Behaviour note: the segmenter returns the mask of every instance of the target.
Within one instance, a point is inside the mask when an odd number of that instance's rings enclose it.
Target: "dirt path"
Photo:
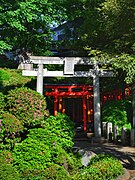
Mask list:
[[[135,147],[131,147],[118,145],[115,145],[111,143],[107,143],[101,144],[93,143],[93,144],[88,141],[76,141],[75,139],[74,144],[74,146],[77,147],[87,150],[93,151],[93,152],[97,154],[102,153],[112,154],[113,155],[119,159],[125,168],[129,171],[130,175],[131,175],[130,180],[135,180]]]

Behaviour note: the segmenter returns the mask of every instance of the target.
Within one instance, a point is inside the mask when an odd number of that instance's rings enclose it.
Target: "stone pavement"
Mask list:
[[[97,154],[102,153],[110,154],[113,155],[119,159],[125,168],[129,171],[130,175],[131,176],[129,180],[135,180],[135,147],[123,146],[110,143],[105,143],[101,144],[95,143],[91,143],[87,140],[74,140],[74,146],[77,147],[87,150],[93,151],[93,152]]]

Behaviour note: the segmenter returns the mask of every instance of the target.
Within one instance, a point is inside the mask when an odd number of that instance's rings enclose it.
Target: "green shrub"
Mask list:
[[[76,172],[79,165],[80,165],[78,160],[72,155],[74,154],[69,154],[63,149],[58,145],[53,144],[50,147],[46,144],[39,140],[35,140],[30,138],[26,138],[22,143],[18,143],[15,147],[12,153],[13,157],[13,163],[15,166],[19,171],[22,177],[28,179],[26,178],[31,177],[31,179],[35,179],[35,173],[37,177],[43,176],[44,177],[54,177],[58,176],[59,173],[62,177],[69,174],[72,174]],[[56,167],[58,168],[54,168],[54,166]],[[62,172],[64,172],[63,176]],[[54,169],[51,168],[53,167]]]
[[[4,127],[5,132],[8,133],[12,133],[10,134],[18,132],[23,130],[22,122],[19,120],[13,115],[7,112],[3,112],[2,115],[2,120]]]
[[[1,121],[0,119],[1,123],[0,125],[1,127],[0,135],[1,141],[0,148],[6,148],[10,149],[14,147],[15,143],[20,141],[20,132],[22,132],[24,128],[21,121],[19,120],[13,115],[7,112],[3,111],[3,112],[1,116]]]
[[[63,150],[60,146],[56,145],[55,146],[54,145],[52,149],[51,147],[51,151],[52,159],[53,163],[58,165],[64,168],[68,173],[69,174],[71,175],[77,172],[79,167],[83,166],[81,164],[81,158],[78,156],[77,158],[74,154],[73,156],[73,153],[67,153],[64,149]]]
[[[5,96],[1,91],[0,94],[0,113],[4,110],[6,105],[5,100]]]
[[[71,151],[71,149],[73,145],[74,126],[73,122],[69,119],[69,117],[63,114],[58,113],[57,117],[51,116],[45,120],[44,124],[44,128],[39,128],[31,129],[29,132],[28,137],[33,138],[31,139],[39,140],[46,144],[50,147],[52,147],[54,143],[55,144],[60,146],[67,151]]]
[[[50,117],[46,119],[44,126],[44,127],[49,134],[55,134],[56,136],[56,141],[53,142],[60,143],[62,148],[63,148],[67,151],[71,151],[71,149],[73,145],[74,129],[74,124],[72,120],[70,120],[70,119],[67,115],[59,113],[58,113],[56,117],[52,116],[50,116]]]
[[[51,164],[50,167],[49,167],[44,170],[35,170],[31,171],[25,170],[27,171],[22,172],[21,177],[22,179],[37,180],[68,180],[69,178],[69,176],[66,170],[62,167],[56,164]]]
[[[103,154],[99,154],[91,159],[89,166],[85,168],[82,170],[78,179],[82,179],[95,180],[110,180],[115,179],[120,175],[122,175],[124,171],[123,172],[123,167],[121,163],[117,159],[112,156]],[[78,177],[78,174],[77,175]]]
[[[13,153],[13,159],[14,159],[13,163],[21,172],[26,171],[43,170],[48,167],[51,162],[51,154],[48,146],[46,145],[42,142],[36,140],[30,139],[32,138],[27,138],[22,142],[17,144],[14,149],[12,155]]]
[[[45,179],[56,180],[66,180],[70,178],[68,173],[64,168],[63,166],[60,166],[56,164],[55,164],[53,165],[52,165],[44,171],[44,175]]]
[[[0,179],[3,180],[13,180],[17,179],[15,180],[20,180],[20,176],[19,173],[15,167],[13,167],[11,163],[12,159],[11,153],[6,151],[2,151],[4,152],[0,152]]]
[[[46,119],[46,120],[43,125],[43,128],[38,128],[30,129],[28,134],[27,135],[28,138],[21,142],[16,145],[13,151],[13,155],[14,159],[13,164],[17,167],[20,172],[22,177],[28,179],[35,179],[33,178],[46,179],[60,179],[65,178],[65,179],[75,173],[81,165],[80,161],[80,157],[78,160],[71,152],[71,149],[73,145],[73,141],[72,140],[74,133],[73,127],[74,127],[73,123],[67,116],[62,114],[58,114],[56,117],[52,116]]]
[[[15,88],[16,87],[21,87],[25,85],[25,84],[30,82],[33,78],[31,77],[26,77],[22,76],[22,71],[17,69],[9,69],[3,68],[5,69],[0,68],[0,88],[1,88],[0,90],[5,94],[7,94],[8,91]]]
[[[48,116],[48,112],[46,109],[46,101],[44,97],[37,92],[33,90],[23,87],[19,88],[17,88],[13,90],[9,91],[8,95],[7,96],[7,105],[8,111],[12,113],[14,115],[21,121],[22,121],[24,126],[28,128],[29,127],[42,126],[43,124],[44,119]]]

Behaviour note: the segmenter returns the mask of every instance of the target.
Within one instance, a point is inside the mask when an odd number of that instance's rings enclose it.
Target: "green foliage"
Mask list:
[[[14,60],[9,59],[5,56],[7,55],[0,55],[0,67],[3,68],[7,68],[16,69],[18,66],[18,62]]]
[[[99,154],[91,159],[90,164],[89,166],[85,168],[81,171],[80,176],[77,174],[75,178],[76,180],[77,178],[81,180],[81,179],[86,180],[84,179],[93,180],[111,180],[117,178],[118,176],[123,174],[123,167],[121,163],[115,158],[112,156],[104,154]]]
[[[5,99],[5,95],[1,92],[0,93],[0,113],[3,109],[4,111],[4,109],[6,105]]]
[[[71,151],[71,149],[73,145],[74,128],[74,124],[73,123],[69,118],[69,117],[64,114],[62,114],[58,113],[56,117],[52,116],[51,116],[45,120],[43,126],[44,128],[37,128],[29,130],[29,132],[28,137],[36,140],[40,140],[40,142],[42,142],[48,145],[50,148],[54,146],[54,145],[58,145],[63,148],[63,149],[67,151]]]
[[[60,145],[52,144],[48,144],[42,141],[33,139],[29,137],[26,139],[21,143],[18,143],[15,147],[12,153],[13,157],[13,162],[14,166],[18,169],[21,174],[22,178],[26,178],[30,177],[30,179],[34,179],[35,175],[37,179],[42,177],[51,178],[55,179],[57,177],[61,178],[67,176],[68,174],[72,175],[73,174],[77,171],[78,166],[80,166],[79,161],[72,155],[74,154],[68,154],[65,150],[60,147]]]
[[[62,167],[56,164],[51,164],[49,168],[47,168],[44,170],[27,171],[27,170],[23,172],[21,177],[24,179],[37,180],[46,180],[44,179],[53,180],[58,180],[69,179],[69,176],[66,170]]]
[[[11,47],[18,48],[24,48],[29,49],[33,52],[37,54],[40,53],[40,55],[45,53],[49,48],[51,44],[51,37],[50,26],[51,24],[61,22],[65,16],[65,10],[61,1],[62,0],[57,0],[55,1],[51,0],[48,2],[47,0],[43,0],[43,1],[38,0],[20,1],[22,0],[14,1],[8,1],[2,0],[0,3],[0,22],[1,30],[0,53],[1,53],[5,50],[13,48]]]
[[[125,100],[120,100],[118,101],[110,101],[106,103],[105,104],[103,108],[102,109],[102,121],[105,122],[112,122],[114,126],[115,125],[119,125],[118,126],[120,129],[127,124],[131,123],[132,116],[130,120],[128,117],[130,112],[131,115],[132,109],[132,105],[131,101]]]
[[[43,173],[43,177],[47,179],[54,180],[61,180],[66,179],[64,180],[70,179],[69,175],[66,170],[65,170],[63,166],[59,166],[56,164],[54,164],[49,167],[50,168],[45,169],[45,171]]]
[[[74,135],[74,125],[73,121],[70,120],[69,117],[64,114],[62,114],[58,113],[56,117],[52,116],[51,116],[47,119],[46,120],[44,125],[46,132],[48,132],[50,134],[55,134],[55,136],[54,136],[56,141],[53,142],[60,143],[62,147],[66,150],[71,150],[71,149],[73,145],[73,140],[72,142]]]
[[[1,89],[0,89],[3,93],[7,93],[7,91],[12,89],[16,87],[20,87],[26,84],[32,80],[32,77],[24,77],[22,76],[22,72],[21,70],[9,69],[3,68],[5,69],[0,68],[0,83]]]
[[[83,23],[81,27],[78,31],[78,39],[74,41],[75,45],[75,49],[85,49],[90,57],[94,57],[98,61],[110,61],[111,66],[117,71],[122,70],[124,78],[126,76],[125,80],[129,83],[133,82],[135,78],[135,41],[134,43],[135,35],[135,1],[133,0],[94,0],[88,1],[90,0],[70,0],[65,3],[67,10],[71,12],[67,15],[72,19],[74,19],[81,16],[83,19]]]
[[[51,155],[49,149],[49,147],[42,142],[29,138],[26,138],[22,143],[18,143],[15,147],[13,151],[14,166],[15,165],[17,165],[17,168],[21,170],[19,171],[25,171],[44,170],[51,162]]]
[[[20,180],[20,176],[19,173],[15,167],[13,167],[11,163],[12,159],[11,153],[7,151],[3,151],[3,153],[1,150],[0,155],[0,179],[3,180],[10,180],[8,179],[12,180],[17,179],[15,180]]]
[[[0,132],[0,136],[2,143],[0,145],[1,149],[6,148],[10,149],[14,147],[15,143],[20,141],[21,137],[20,139],[20,132],[22,132],[24,128],[21,121],[19,120],[13,115],[7,112],[3,111],[1,117],[0,124],[1,128]]]
[[[16,88],[13,90],[9,91],[8,95],[7,96],[7,107],[9,111],[10,112],[14,115],[21,121],[22,121],[23,125],[26,127],[42,126],[43,124],[44,119],[48,116],[48,112],[46,109],[46,103],[45,98],[35,91],[32,90],[24,87],[20,87],[22,88]]]
[[[19,120],[13,115],[7,112],[3,112],[2,117],[2,122],[4,126],[5,131],[8,133],[15,133],[23,130],[22,122]]]
[[[134,81],[135,77],[135,55],[131,55],[123,53],[123,54],[120,55],[112,58],[111,61],[111,63],[114,69],[117,70],[122,69],[125,74],[126,74],[126,78],[125,79],[127,83],[132,83]]]
[[[14,149],[12,154],[13,154],[14,159],[13,163],[18,169],[21,173],[22,177],[27,179],[29,178],[33,180],[35,176],[38,180],[39,176],[41,179],[44,178],[56,179],[60,178],[60,179],[64,178],[69,179],[67,178],[70,174],[72,176],[78,169],[78,167],[81,167],[80,161],[80,157],[78,160],[71,152],[71,149],[73,145],[73,143],[72,139],[74,134],[73,130],[73,126],[74,127],[72,122],[66,115],[57,113],[59,114],[55,117],[51,116],[47,118],[42,128],[38,128],[30,129],[26,139],[20,143],[17,144]]]
[[[8,44],[2,40],[0,40],[0,54],[4,53],[2,52],[6,50],[11,50],[12,49],[11,45]]]

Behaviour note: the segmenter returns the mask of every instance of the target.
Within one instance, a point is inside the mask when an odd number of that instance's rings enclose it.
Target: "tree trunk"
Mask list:
[[[132,93],[133,99],[132,100],[133,114],[133,118],[132,127],[131,134],[130,145],[134,147],[135,145],[135,82],[134,80],[132,87]]]
[[[132,100],[133,114],[133,121],[132,125],[133,127],[131,128],[135,129],[135,82],[134,80],[132,87],[132,93],[133,99]]]

